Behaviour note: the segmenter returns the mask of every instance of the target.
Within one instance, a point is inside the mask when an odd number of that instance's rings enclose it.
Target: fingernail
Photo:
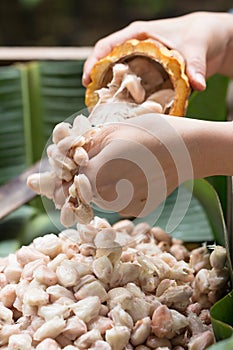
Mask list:
[[[199,84],[204,88],[206,87],[206,83],[205,79],[202,74],[198,73],[195,74],[195,79],[198,84]]]
[[[198,72],[197,68],[193,67],[194,66],[189,66],[187,70],[187,72],[191,85],[193,88],[193,89],[201,91],[205,90],[206,86],[206,84],[205,77],[203,73]]]

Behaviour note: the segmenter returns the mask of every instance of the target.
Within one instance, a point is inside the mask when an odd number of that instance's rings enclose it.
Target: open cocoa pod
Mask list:
[[[98,91],[104,88],[108,88],[114,77],[114,67],[118,64],[123,64],[129,66],[130,74],[138,77],[144,92],[139,101],[134,100],[137,104],[141,104],[146,101],[154,101],[163,105],[162,113],[178,116],[184,116],[186,111],[189,95],[191,91],[187,75],[185,73],[185,63],[183,58],[177,51],[169,49],[159,42],[151,39],[140,41],[135,39],[131,39],[115,47],[111,53],[96,63],[91,72],[91,81],[86,90],[85,102],[88,108],[94,107],[99,100],[99,96]]]

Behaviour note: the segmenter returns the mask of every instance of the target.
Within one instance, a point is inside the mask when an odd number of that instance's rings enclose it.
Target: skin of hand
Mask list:
[[[95,46],[92,53],[85,63],[83,75],[83,85],[87,86],[90,81],[90,73],[95,63],[112,51],[115,46],[129,39],[136,38],[140,40],[150,38],[158,40],[170,48],[179,51],[183,56],[186,62],[186,72],[190,81],[192,88],[196,90],[204,90],[206,86],[206,78],[216,73],[219,73],[233,78],[233,67],[232,63],[233,51],[233,14],[217,12],[195,12],[179,17],[159,20],[145,21],[135,21],[123,29],[116,32],[98,41]]]
[[[83,167],[81,171],[89,177],[94,194],[94,201],[100,208],[116,211],[126,216],[143,217],[152,211],[180,184],[186,180],[214,175],[229,175],[233,173],[233,122],[213,122],[155,114],[148,114],[130,119],[125,122],[104,125],[89,144],[89,154],[90,160],[87,167]]]

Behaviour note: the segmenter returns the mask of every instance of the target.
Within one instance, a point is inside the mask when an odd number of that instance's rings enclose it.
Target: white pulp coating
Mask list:
[[[36,349],[41,350],[45,347],[55,350],[65,349],[69,350],[78,349],[108,350],[112,349],[133,350],[163,347],[182,346],[185,341],[188,347],[198,348],[204,344],[209,346],[214,340],[213,332],[210,323],[209,309],[220,296],[219,290],[225,291],[229,276],[227,269],[223,264],[224,248],[213,247],[212,266],[210,264],[210,252],[199,248],[190,252],[186,251],[181,241],[172,239],[160,228],[151,228],[145,223],[134,225],[132,221],[124,220],[111,226],[106,220],[97,217],[88,225],[79,225],[75,228],[62,231],[57,237],[53,234],[35,239],[29,246],[20,248],[17,252],[5,258],[0,258],[1,273],[5,276],[5,270],[9,275],[9,268],[17,270],[17,280],[2,279],[4,286],[1,290],[2,300],[0,304],[0,344],[2,348],[14,349],[15,344],[21,349]],[[124,245],[120,245],[116,240],[124,231],[126,236]],[[167,251],[162,251],[165,242]],[[177,260],[184,256],[185,260]],[[26,334],[30,336],[23,340]],[[152,245],[157,249],[152,249]]]
[[[8,344],[8,350],[31,350],[32,339],[30,335],[28,334],[16,334],[10,336]]]
[[[65,327],[66,321],[61,318],[57,316],[55,316],[55,317],[45,322],[42,326],[38,328],[34,334],[33,339],[37,341],[40,341],[46,338],[56,338],[62,331]]]

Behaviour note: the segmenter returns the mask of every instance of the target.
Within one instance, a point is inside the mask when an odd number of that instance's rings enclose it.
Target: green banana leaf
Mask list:
[[[84,100],[85,90],[81,83],[83,67],[83,61],[62,61],[54,62],[46,61],[44,62],[33,62],[28,65],[28,78],[30,89],[31,118],[31,139],[33,159],[31,160],[34,162],[41,158],[45,146],[51,135],[53,129],[56,124],[68,118],[75,113],[85,108]]]
[[[21,245],[19,240],[15,239],[9,239],[7,240],[1,241],[0,246],[0,257],[4,257],[9,255],[10,253],[14,252],[18,249],[19,249]]]
[[[16,210],[12,213],[0,221],[0,239],[1,237],[0,246],[0,257],[6,256],[10,253],[13,252],[20,247],[23,243],[22,238],[21,240],[21,235],[24,234],[25,228],[32,219],[38,215],[38,210],[32,206],[26,205]]]
[[[220,341],[209,347],[208,346],[208,350],[232,350],[233,348],[233,336],[228,339],[221,341]]]
[[[208,79],[207,84],[207,89],[202,92],[194,92],[190,98],[187,116],[190,117],[209,120],[222,121],[227,121],[227,113],[226,98],[229,79],[220,75],[216,75]],[[211,319],[217,343],[207,349],[212,350],[229,350],[233,348],[233,338],[232,333],[233,317],[232,313],[233,305],[232,291],[229,294],[214,305],[211,310]],[[224,241],[228,254],[228,261],[231,271],[231,286],[233,285],[232,276],[232,248],[229,252],[229,242],[227,236],[223,214],[226,218],[227,216],[227,178],[223,176],[214,176],[207,179],[215,188],[219,196],[223,213],[219,215],[213,215],[216,208],[216,201],[211,202],[212,193],[209,192],[206,196],[206,200],[210,201],[210,205],[206,205],[207,211],[207,215],[213,219],[212,226],[215,235],[221,245]],[[220,340],[228,338],[230,339],[220,341]],[[199,196],[199,192],[195,193]],[[228,234],[232,234],[230,231]]]
[[[227,121],[227,108],[226,101],[227,91],[229,83],[229,78],[216,74],[207,80],[207,87],[205,91],[201,92],[194,91],[190,98],[187,113],[187,117],[198,119],[214,121]],[[223,176],[214,176],[207,179],[213,185],[217,192],[219,196],[223,210],[225,218],[227,217],[227,177]]]
[[[28,101],[27,95],[28,91],[26,73],[26,67],[22,66],[18,67],[0,67],[0,122],[1,126],[0,131],[0,184],[5,182],[21,172],[28,166],[28,152],[30,152],[27,142],[27,132],[26,130],[30,124],[30,120],[27,101]]]
[[[215,332],[216,340],[220,340],[228,338],[232,336],[233,336],[233,319],[232,315],[233,305],[233,291],[231,291],[231,292],[215,304],[211,309],[211,317],[213,328]]]
[[[207,82],[206,90],[201,92],[196,92],[198,91],[193,92],[189,99],[189,103],[187,112],[187,116],[197,119],[203,119],[213,121],[211,120],[220,121],[225,121],[227,113],[227,107],[225,102],[226,100],[227,91],[229,83],[229,78],[216,74],[208,79]]]
[[[0,68],[0,120],[1,124],[0,137],[0,184],[4,183],[20,173],[37,160],[41,158],[46,143],[55,125],[76,112],[84,108],[84,98],[85,90],[82,85],[81,81],[83,66],[83,61],[72,61],[32,62],[24,64],[8,66]],[[26,227],[25,222],[31,225],[32,219],[25,212],[25,217],[18,215],[17,224],[14,216],[0,222],[0,240],[14,236],[18,237]],[[40,198],[32,201],[31,205],[43,212],[43,207]],[[5,244],[4,253],[10,252],[13,247],[9,242]],[[32,238],[35,237],[35,231],[39,235],[38,230],[32,229],[31,234]],[[52,226],[48,222],[48,229]],[[18,220],[22,220],[20,225]],[[21,239],[18,244],[22,243]]]

